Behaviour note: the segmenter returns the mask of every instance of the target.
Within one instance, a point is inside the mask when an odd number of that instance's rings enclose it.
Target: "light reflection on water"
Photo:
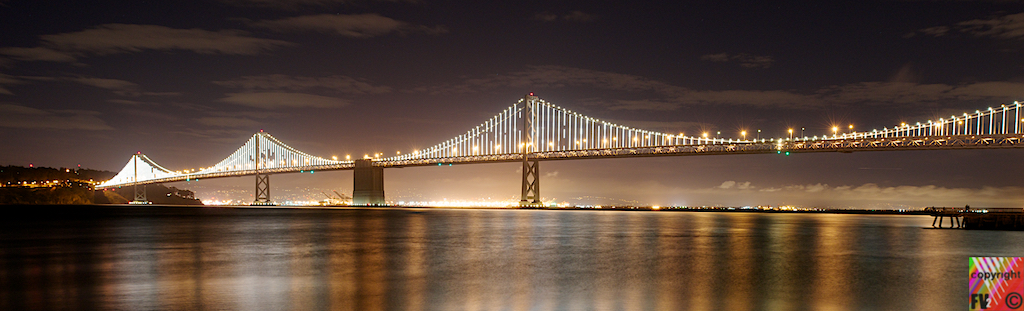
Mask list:
[[[0,309],[215,309],[486,310],[493,309],[534,310],[806,310],[924,310],[963,309],[967,295],[967,256],[1024,256],[1024,232],[930,230],[929,216],[664,212],[414,209],[357,209],[323,210],[52,207],[32,207],[42,211],[34,217],[5,219],[0,234]]]

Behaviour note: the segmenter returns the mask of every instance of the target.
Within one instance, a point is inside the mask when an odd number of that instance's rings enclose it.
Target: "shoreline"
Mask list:
[[[796,213],[823,214],[858,214],[881,215],[930,215],[926,210],[884,210],[862,209],[810,209],[790,210],[723,207],[640,207],[630,206],[598,207],[437,207],[415,206],[363,206],[353,205],[331,206],[308,206],[274,205],[257,206],[241,205],[182,205],[162,204],[140,205],[105,204],[93,204],[90,206],[105,207],[146,207],[198,208],[259,209],[300,209],[304,210],[317,209],[326,210],[341,209],[457,209],[508,210],[538,210],[561,211],[636,211],[659,212],[706,212],[749,213],[781,213],[792,214]],[[61,205],[49,205],[53,206],[63,206]]]

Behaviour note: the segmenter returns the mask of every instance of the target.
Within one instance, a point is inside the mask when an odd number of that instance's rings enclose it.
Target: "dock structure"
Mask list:
[[[934,217],[932,227],[935,228],[944,228],[943,224],[944,218],[949,218],[949,228],[970,229],[1020,230],[1024,230],[1024,208],[971,208],[967,206],[963,208],[939,207],[929,207],[924,210]]]
[[[961,220],[965,211],[965,208],[935,207],[928,207],[924,210],[934,217],[932,225],[933,228],[943,228],[943,221],[945,218],[949,218],[950,228],[964,228],[963,223]],[[935,225],[937,221],[939,225]]]

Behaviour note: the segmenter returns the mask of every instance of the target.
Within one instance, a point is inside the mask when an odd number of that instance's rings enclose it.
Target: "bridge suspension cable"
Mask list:
[[[290,147],[269,134],[262,131],[255,134],[244,144],[225,159],[214,165],[200,170],[207,172],[219,172],[243,170],[256,170],[259,162],[259,169],[291,168],[302,167],[314,167],[332,164],[350,163],[352,161],[339,161],[313,156]]]
[[[351,167],[353,162],[327,159],[307,154],[285,144],[268,133],[261,131],[254,135],[245,143],[223,160],[211,166],[202,168],[172,171],[161,166],[150,159],[144,154],[138,153],[133,156],[122,170],[113,178],[96,186],[98,188],[106,188],[145,183],[184,181],[206,178],[249,175],[254,174],[258,171],[269,173],[324,169],[335,169]]]
[[[941,118],[913,124],[903,123],[892,128],[885,127],[881,130],[873,130],[869,132],[857,132],[837,134],[825,139],[854,139],[877,138],[893,138],[923,136],[991,135],[1021,134],[1024,121],[1021,117],[1021,105],[1019,102],[994,108],[990,107],[985,110],[977,110],[973,113],[964,113],[960,116],[953,115],[948,118]]]
[[[138,152],[131,157],[122,170],[111,179],[98,185],[97,188],[101,188],[107,184],[133,184],[137,182],[173,177],[176,173],[159,165],[140,152]]]
[[[486,121],[462,134],[431,147],[381,159],[378,161],[400,161],[475,156],[506,155],[520,154],[524,149],[528,152],[570,151],[665,146],[718,144],[735,143],[753,143],[755,140],[715,138],[705,136],[693,136],[679,135],[634,128],[590,117],[534,97],[533,100],[522,99]],[[522,118],[529,118],[532,125],[530,129],[522,129]],[[530,115],[523,116],[525,106],[530,104]],[[530,135],[524,135],[524,130],[528,130]]]

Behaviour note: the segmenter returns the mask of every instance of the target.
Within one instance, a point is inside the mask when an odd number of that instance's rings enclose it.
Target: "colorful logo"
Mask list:
[[[1024,296],[1024,280],[1022,276],[1024,269],[1024,257],[970,257],[969,298],[970,310],[991,310],[995,311],[1012,310],[1024,310]]]

